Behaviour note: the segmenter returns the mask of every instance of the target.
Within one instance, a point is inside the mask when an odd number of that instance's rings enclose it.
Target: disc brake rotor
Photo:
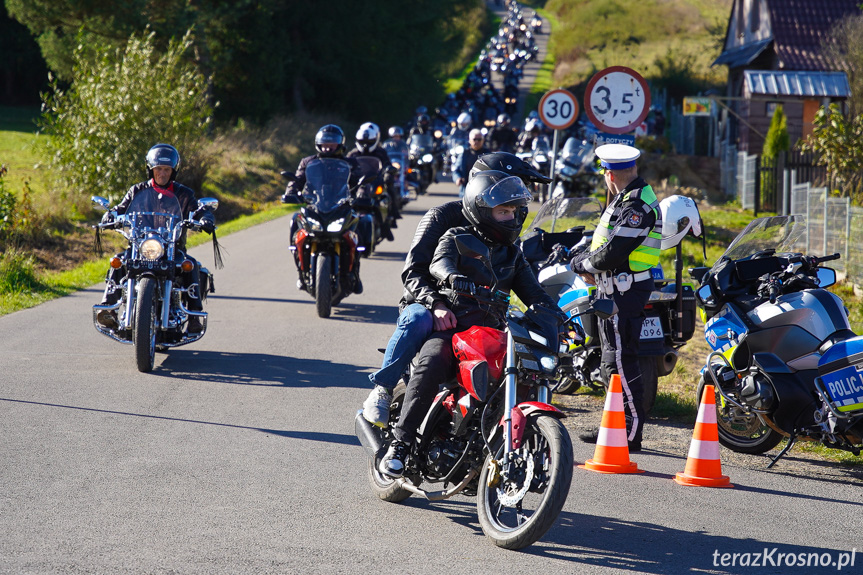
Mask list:
[[[497,490],[497,497],[499,502],[506,507],[515,507],[523,498],[529,489],[533,479],[534,465],[533,457],[529,456],[526,458],[513,452],[513,456],[521,460],[518,462],[514,461],[510,463],[510,468],[514,467],[519,463],[519,476],[520,482],[516,483],[512,478],[508,476],[504,479],[502,484]],[[521,465],[524,466],[522,470]]]

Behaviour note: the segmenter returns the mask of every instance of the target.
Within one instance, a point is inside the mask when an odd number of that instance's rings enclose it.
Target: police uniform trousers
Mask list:
[[[621,380],[624,402],[627,414],[627,430],[629,443],[640,445],[642,438],[642,432],[646,417],[644,406],[644,389],[639,362],[639,345],[641,328],[645,315],[644,309],[654,288],[654,282],[651,278],[634,283],[625,293],[620,293],[616,287],[610,296],[599,294],[604,299],[613,299],[618,309],[618,313],[607,320],[599,320],[599,327],[602,352],[601,367],[603,376],[609,381],[612,374],[618,374]]]

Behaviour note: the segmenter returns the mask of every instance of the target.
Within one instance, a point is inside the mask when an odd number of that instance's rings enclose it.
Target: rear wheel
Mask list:
[[[715,390],[716,413],[719,443],[736,452],[750,454],[762,454],[775,447],[782,440],[783,435],[764,423],[760,416],[754,413],[747,413],[724,399],[719,391]],[[697,389],[697,399],[700,406],[705,384],[703,376],[699,381]]]
[[[573,450],[570,438],[562,423],[556,418],[544,414],[530,418],[523,438],[522,447],[512,453],[512,459],[505,475],[493,461],[491,455],[487,458],[479,479],[477,496],[479,521],[484,532],[498,546],[508,549],[521,549],[534,543],[545,534],[557,518],[568,496],[573,472]]]
[[[331,273],[332,263],[331,255],[327,253],[318,253],[317,257],[315,287],[315,295],[317,312],[320,318],[327,318],[331,316],[332,300],[332,277]]]
[[[153,369],[155,360],[156,320],[155,292],[156,284],[154,278],[144,277],[138,280],[137,297],[135,304],[135,318],[133,330],[133,341],[137,367],[140,372],[149,372]]]
[[[379,461],[377,457],[369,457],[368,462],[368,475],[370,486],[377,496],[384,501],[396,503],[400,502],[410,497],[411,492],[401,486],[394,480],[382,474],[378,469]],[[389,423],[389,430],[397,422],[403,405],[406,387],[404,383],[399,383],[394,390],[393,397],[390,408]],[[391,438],[391,433],[386,434]]]

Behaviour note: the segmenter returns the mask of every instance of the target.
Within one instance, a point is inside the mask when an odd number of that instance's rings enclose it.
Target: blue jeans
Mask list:
[[[421,348],[433,330],[433,320],[431,312],[421,304],[414,303],[409,305],[403,310],[398,319],[396,328],[388,343],[382,364],[381,369],[369,375],[370,382],[391,390],[395,388],[411,361]]]

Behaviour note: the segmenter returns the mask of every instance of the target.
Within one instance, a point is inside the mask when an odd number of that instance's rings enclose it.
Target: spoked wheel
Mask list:
[[[720,392],[716,389],[716,401],[718,436],[719,443],[736,452],[750,454],[762,454],[773,448],[781,441],[783,436],[763,422],[760,416],[754,413],[748,413],[728,402],[722,397]],[[700,405],[702,395],[705,385],[703,376],[699,381],[697,389],[697,399]]]
[[[133,338],[137,368],[141,372],[150,372],[154,366],[156,346],[156,317],[155,294],[156,284],[154,278],[144,277],[138,281],[138,288],[137,299],[135,303],[135,316]]]
[[[372,489],[380,499],[389,502],[398,503],[410,497],[411,492],[398,485],[396,481],[382,474],[378,469],[379,460],[375,457],[369,457],[368,462],[368,476],[370,485]],[[389,430],[398,421],[401,409],[403,405],[406,387],[404,383],[399,383],[394,390],[393,397],[390,408],[389,423]],[[392,438],[391,433],[385,433],[388,440]]]
[[[508,549],[521,549],[535,542],[546,533],[558,516],[567,498],[571,482],[573,469],[573,452],[570,437],[559,420],[547,415],[539,415],[528,420],[521,448],[513,452],[513,458],[508,467],[501,467],[493,461],[491,455],[487,458],[480,476],[477,496],[479,521],[484,533],[493,540],[496,545]]]
[[[317,256],[317,260],[315,284],[315,291],[316,307],[319,317],[324,318],[330,317],[332,304],[332,293],[331,258],[330,254],[321,252]]]

